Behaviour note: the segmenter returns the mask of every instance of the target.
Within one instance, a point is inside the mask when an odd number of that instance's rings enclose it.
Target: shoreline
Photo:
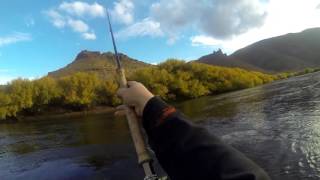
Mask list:
[[[91,115],[109,113],[115,111],[115,107],[107,106],[99,106],[92,108],[93,109],[78,111],[69,111],[65,110],[64,112],[59,111],[61,110],[47,112],[42,114],[30,115],[20,115],[16,117],[18,118],[8,119],[7,119],[0,121],[0,124],[12,123],[28,121],[32,121],[42,119],[46,119],[65,118],[70,118],[82,116],[87,115]]]
[[[67,118],[70,118],[88,115],[94,115],[108,113],[115,111],[116,108],[111,106],[97,106],[87,110],[73,111],[65,109],[57,108],[59,109],[51,110],[47,111],[40,114],[30,115],[18,115],[17,117],[1,120],[0,119],[0,124],[16,123],[17,122],[31,121],[43,119]],[[309,74],[313,74],[311,73],[305,73],[307,74],[302,74],[287,78],[283,79],[279,79],[274,81],[270,83],[263,84],[255,87],[257,87],[262,86],[274,83],[275,82],[292,78],[302,76]],[[224,92],[212,95],[207,95],[210,96],[216,96],[218,95],[230,93],[247,89],[252,89],[250,88],[243,88],[245,89],[241,89],[232,91]],[[193,100],[191,99],[180,99],[178,100],[168,101],[168,103],[173,104],[188,100]],[[319,73],[317,72],[312,72],[315,73]]]

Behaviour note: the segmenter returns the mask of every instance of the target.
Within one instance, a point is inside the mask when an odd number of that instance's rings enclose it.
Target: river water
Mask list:
[[[206,97],[174,104],[193,121],[200,124],[206,128],[213,134],[218,136],[247,155],[267,171],[272,178],[277,180],[320,179],[320,72],[293,78],[254,88],[211,97]],[[90,115],[82,117],[59,119],[46,119],[10,124],[0,124],[0,179],[47,179],[91,179],[138,180],[143,178],[142,170],[137,166],[135,153],[126,124],[126,120],[122,118],[116,118],[111,114],[103,114],[99,115]],[[156,170],[162,174],[164,173],[156,162]]]

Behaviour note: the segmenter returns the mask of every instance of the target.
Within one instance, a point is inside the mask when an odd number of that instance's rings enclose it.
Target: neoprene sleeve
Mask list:
[[[154,97],[148,101],[143,113],[143,125],[147,133],[150,146],[154,151],[161,165],[168,175],[173,180],[268,180],[270,179],[266,172],[240,152],[229,145],[225,144],[218,138],[212,135],[205,129],[191,123],[184,115],[167,104],[158,97]]]

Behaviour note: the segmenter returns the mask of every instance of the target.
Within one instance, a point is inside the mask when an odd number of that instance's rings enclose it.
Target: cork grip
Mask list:
[[[129,107],[127,112],[126,115],[128,122],[128,124],[131,134],[135,147],[138,158],[138,163],[141,165],[146,162],[150,162],[151,160],[151,158],[148,151],[147,152],[146,144],[142,135],[141,128],[141,124],[140,126],[139,120],[133,108]],[[126,78],[125,77],[124,70],[122,69],[118,69],[117,71],[119,79],[118,79],[120,87],[128,87]]]

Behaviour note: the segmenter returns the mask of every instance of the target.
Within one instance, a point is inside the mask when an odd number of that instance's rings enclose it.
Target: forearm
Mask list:
[[[216,137],[211,135],[203,128],[197,127],[187,120],[183,115],[166,104],[158,98],[152,98],[146,105],[143,115],[143,124],[149,138],[149,142],[159,161],[170,177],[176,179],[250,179],[256,179],[263,180],[268,178],[264,171],[247,158],[241,153],[230,146],[223,143]]]

